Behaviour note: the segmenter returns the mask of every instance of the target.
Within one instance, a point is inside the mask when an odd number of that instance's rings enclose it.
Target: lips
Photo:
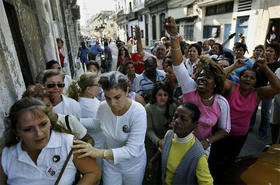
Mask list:
[[[199,80],[197,86],[198,84],[198,88],[205,88],[206,86],[206,82],[203,80]]]

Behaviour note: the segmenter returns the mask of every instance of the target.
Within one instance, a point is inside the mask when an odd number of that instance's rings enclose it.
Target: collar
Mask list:
[[[182,144],[190,142],[194,137],[195,136],[191,133],[189,134],[183,138],[179,138],[175,133],[174,135],[175,141],[178,143],[182,143]]]
[[[58,148],[62,146],[62,142],[61,138],[60,133],[56,132],[52,130],[50,134],[50,138],[49,141],[46,146],[42,149],[41,153],[48,148]],[[22,146],[22,140],[20,140],[20,141],[16,146],[16,148],[18,156],[18,160],[26,163],[30,163],[29,162],[27,162],[31,160],[26,151],[22,150],[21,144]]]

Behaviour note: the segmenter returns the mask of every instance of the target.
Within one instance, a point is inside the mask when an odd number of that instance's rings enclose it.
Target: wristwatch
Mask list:
[[[207,137],[205,140],[208,144],[209,145],[212,143],[210,141]]]

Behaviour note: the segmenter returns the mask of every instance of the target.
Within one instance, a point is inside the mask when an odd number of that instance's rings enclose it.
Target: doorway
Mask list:
[[[10,4],[4,1],[4,6],[6,13],[9,25],[12,35],[14,43],[16,49],[17,55],[20,65],[21,70],[25,84],[26,88],[29,85],[34,84],[31,71],[29,67],[29,63],[28,59],[24,45],[23,39],[20,30],[19,23],[17,17],[16,11],[13,5]]]

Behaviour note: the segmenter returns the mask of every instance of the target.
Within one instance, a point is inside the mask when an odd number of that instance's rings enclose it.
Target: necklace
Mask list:
[[[205,99],[203,98],[201,98],[201,100],[206,101],[211,101],[212,100],[214,96],[213,95],[211,96],[210,97]]]

